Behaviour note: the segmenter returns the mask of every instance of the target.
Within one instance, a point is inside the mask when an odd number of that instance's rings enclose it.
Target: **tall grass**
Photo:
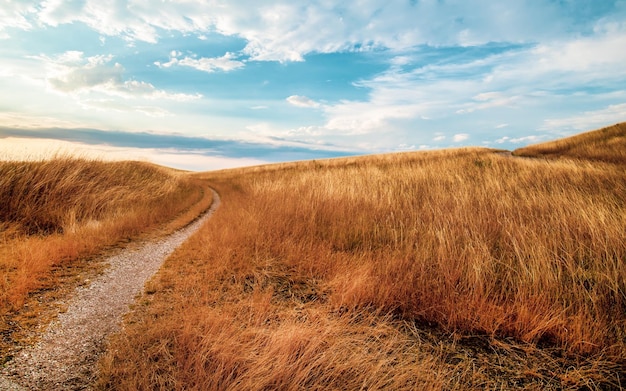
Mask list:
[[[67,157],[58,157],[50,160],[31,162],[0,162],[0,316],[19,310],[34,290],[56,287],[54,271],[65,265],[70,266],[83,258],[91,256],[107,247],[149,231],[174,220],[202,199],[204,191],[201,184],[187,174],[145,163],[135,162],[108,162]]]
[[[570,157],[571,158],[595,160],[626,165],[626,122],[618,124],[594,131],[587,132],[570,137],[549,142],[518,149],[512,153],[519,156],[535,157],[556,158]]]
[[[222,195],[222,206],[211,221],[168,260],[136,312],[129,317],[124,334],[116,338],[103,364],[101,389],[439,389],[536,387],[540,388],[617,387],[624,384],[626,341],[626,171],[619,165],[578,161],[552,161],[510,158],[485,150],[471,149],[298,163],[205,174]],[[461,342],[475,337],[484,342],[463,349]],[[435,328],[440,338],[426,339],[423,331]]]

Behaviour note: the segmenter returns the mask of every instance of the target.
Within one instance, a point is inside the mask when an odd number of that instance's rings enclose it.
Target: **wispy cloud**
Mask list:
[[[453,141],[457,143],[462,142],[468,139],[469,139],[470,135],[466,133],[461,133],[459,134],[455,134],[452,139],[453,139]]]
[[[187,56],[179,58],[182,54],[174,50],[170,55],[170,60],[165,63],[155,62],[155,65],[161,68],[169,68],[175,66],[191,67],[197,70],[210,73],[218,71],[223,71],[227,72],[242,68],[246,64],[242,61],[236,60],[236,54],[229,52],[220,57],[210,58],[197,58],[194,56],[191,57]]]
[[[513,138],[506,136],[496,140],[495,141],[496,144],[502,144],[506,143],[519,144],[523,143],[526,144],[533,143],[537,143],[541,141],[545,141],[547,139],[547,135],[531,135],[529,136],[520,137],[516,138]]]
[[[286,100],[292,105],[299,107],[311,108],[315,108],[320,107],[320,103],[317,102],[305,96],[291,95],[293,96],[289,96]]]
[[[29,130],[29,129],[52,128],[79,128],[84,126],[86,124],[76,121],[64,120],[54,116],[28,115],[17,112],[0,112],[0,128],[11,129],[17,132],[21,129]],[[0,131],[0,137],[2,134]]]
[[[111,63],[114,57],[110,55],[100,55],[85,57],[83,52],[75,51],[69,51],[60,55],[52,57],[44,55],[35,57],[44,63],[48,71],[46,78],[51,88],[58,92],[69,94],[88,94],[92,92],[125,98],[167,99],[179,101],[186,101],[201,98],[200,94],[193,95],[177,93],[171,93],[157,89],[150,83],[134,80],[124,80],[125,69],[119,62]]]
[[[287,160],[304,160],[313,158],[346,156],[355,153],[335,146],[313,143],[296,142],[271,136],[261,137],[256,141],[185,136],[180,134],[168,134],[140,132],[105,131],[96,129],[74,128],[45,128],[41,127],[19,128],[0,126],[0,139],[7,138],[49,139],[72,142],[78,142],[94,146],[104,145],[122,148],[126,147],[141,149],[168,149],[188,153],[231,158],[244,158],[253,156],[257,159],[267,162],[271,162]]]
[[[147,116],[160,118],[173,115],[169,111],[162,108],[152,106],[130,105],[126,102],[121,102],[117,100],[109,99],[84,99],[79,102],[80,106],[87,109],[93,109],[105,111],[128,112],[136,112],[144,114]]]
[[[569,90],[585,91],[585,86],[580,84],[583,79],[593,87],[609,91],[620,88],[614,82],[626,78],[626,52],[619,48],[626,47],[626,24],[605,29],[595,37],[576,38],[565,43],[535,46],[513,47],[500,52],[479,57],[472,55],[453,63],[445,59],[424,65],[404,55],[401,68],[392,60],[388,70],[369,79],[359,81],[358,85],[370,89],[367,101],[343,101],[324,108],[328,120],[325,127],[351,133],[367,133],[393,129],[397,120],[405,120],[417,125],[424,118],[430,118],[438,121],[449,120],[451,124],[460,124],[455,115],[477,114],[481,111],[492,113],[506,109],[513,115],[532,109],[540,101],[555,101],[554,95],[560,95]],[[581,117],[575,116],[581,130],[611,121],[626,120],[620,106],[607,107],[592,115],[596,120],[581,121]],[[569,126],[570,121],[548,120],[543,127],[539,121],[535,128]],[[501,129],[500,122],[496,122],[490,127]]]
[[[463,108],[456,111],[457,114],[462,114],[471,113],[478,110],[483,110],[496,107],[508,106],[509,107],[514,107],[515,103],[521,97],[517,96],[507,96],[502,92],[483,92],[471,98],[474,102],[463,104]]]
[[[45,25],[54,26],[81,22],[104,35],[111,36],[118,36],[130,40],[138,40],[147,42],[156,43],[158,38],[157,30],[158,26],[148,20],[147,7],[134,1],[103,2],[96,0],[73,1],[55,0],[50,0],[40,4],[36,17],[38,22]],[[175,14],[171,16],[175,18]]]
[[[541,129],[546,130],[564,129],[568,130],[583,131],[595,128],[609,124],[616,123],[626,120],[626,102],[621,104],[611,105],[603,109],[593,111],[589,111],[576,115],[564,118],[550,119],[546,119]]]
[[[202,150],[181,150],[174,148],[143,148],[97,144],[88,144],[80,142],[51,139],[40,139],[13,137],[3,138],[0,147],[0,160],[37,160],[49,158],[58,154],[108,160],[126,160],[149,161],[156,164],[182,169],[196,171],[204,171],[257,165],[269,163],[263,160],[245,157],[231,157],[215,155]]]
[[[522,0],[495,3],[489,0],[477,0],[469,2],[365,2],[356,7],[333,3],[313,1],[301,2],[274,1],[261,4],[247,0],[214,3],[197,0],[162,3],[155,7],[147,3],[131,0],[110,4],[95,0],[76,2],[49,0],[37,10],[37,22],[54,26],[81,21],[104,35],[117,36],[154,43],[159,39],[159,31],[195,32],[201,35],[214,30],[224,35],[240,36],[248,42],[243,52],[255,60],[300,61],[309,53],[327,53],[350,50],[368,50],[372,48],[389,48],[395,50],[405,50],[420,44],[441,45],[480,45],[490,41],[496,36],[502,41],[517,42],[536,42],[543,36],[564,36],[574,24],[583,31],[590,31],[598,9],[610,20],[624,14],[623,6],[609,1],[604,7],[589,7],[583,11],[576,2],[535,2],[532,7]],[[26,13],[17,11],[22,17]]]
[[[32,24],[30,21],[30,15],[36,12],[34,5],[28,2],[4,1],[0,10],[0,40],[10,38],[10,34],[5,31],[10,28],[15,28],[25,30],[32,28]]]

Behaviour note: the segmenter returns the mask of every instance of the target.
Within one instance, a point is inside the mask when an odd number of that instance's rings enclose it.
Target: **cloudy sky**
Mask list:
[[[626,0],[358,0],[347,2],[320,0],[251,1],[247,0],[0,0],[0,157],[33,153],[40,147],[93,150],[130,158],[146,159],[171,166],[201,170],[280,161],[473,145],[510,149],[626,121]]]

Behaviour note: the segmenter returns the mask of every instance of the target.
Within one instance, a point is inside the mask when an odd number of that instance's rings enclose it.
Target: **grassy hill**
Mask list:
[[[48,161],[26,162],[0,162],[0,334],[0,357],[5,357],[12,344],[29,334],[28,328],[42,321],[46,310],[46,304],[67,292],[103,267],[95,257],[106,249],[159,230],[172,230],[187,223],[211,202],[204,183],[182,172],[141,162],[106,162],[67,157],[59,157]]]
[[[566,138],[536,145],[526,147],[515,150],[513,154],[517,156],[555,158],[565,158],[563,157],[609,162],[623,165],[626,164],[626,123],[620,123],[615,125]]]
[[[327,389],[612,389],[626,385],[626,171],[621,148],[606,147],[623,141],[623,124],[614,129],[516,151],[516,155],[563,157],[568,159],[525,159],[503,156],[487,149],[464,149],[292,163],[199,174],[220,192],[223,204],[212,219],[167,261],[127,320],[124,333],[113,339],[110,351],[101,363],[100,389],[268,390]]]

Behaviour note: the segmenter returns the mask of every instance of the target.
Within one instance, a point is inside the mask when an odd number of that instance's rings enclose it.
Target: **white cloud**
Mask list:
[[[130,160],[147,161],[164,166],[197,171],[204,171],[258,165],[268,163],[260,159],[211,156],[200,150],[179,150],[168,148],[144,148],[118,147],[106,145],[94,145],[50,139],[39,139],[10,137],[2,139],[0,146],[0,160],[39,160],[49,158],[59,154],[108,160]]]
[[[304,126],[296,129],[291,129],[293,130],[288,131],[287,135],[292,136],[297,136],[299,137],[303,135],[308,136],[318,136],[322,134],[320,131],[320,127],[316,126]]]
[[[583,131],[593,129],[626,120],[626,103],[611,105],[603,109],[592,111],[588,111],[581,114],[564,118],[552,119],[546,119],[541,129],[544,130],[552,130],[571,129],[579,131]]]
[[[247,42],[241,54],[257,61],[303,61],[306,54],[370,50],[374,48],[387,48],[399,53],[427,44],[435,46],[478,45],[490,42],[568,42],[563,38],[570,37],[573,26],[580,31],[610,34],[612,30],[621,30],[619,22],[626,12],[626,7],[616,5],[604,6],[604,14],[591,16],[574,14],[583,12],[575,2],[539,2],[529,6],[525,0],[513,0],[502,3],[485,0],[462,2],[386,2],[371,0],[360,2],[358,6],[326,1],[293,2],[286,0],[276,0],[260,3],[249,0],[236,0],[225,2],[197,0],[159,2],[158,7],[143,0],[122,0],[104,3],[100,0],[47,0],[38,4],[31,2],[4,1],[0,13],[0,33],[6,26],[28,29],[35,23],[53,26],[81,22],[104,36],[119,36],[126,39],[155,43],[160,39],[159,33],[174,31],[184,34],[193,34],[201,40],[211,33],[240,37]],[[549,43],[537,48],[537,54],[552,53],[546,61],[566,68],[572,58],[579,64],[587,61],[596,62],[607,55],[614,56],[616,52],[607,50],[624,42],[619,39],[607,46],[594,46],[594,41],[581,39],[579,43],[555,48]],[[178,60],[184,65],[209,72],[241,68],[244,64],[228,53],[220,58],[186,58]],[[603,28],[594,25],[601,15],[606,22]],[[584,55],[591,50],[594,56]],[[396,61],[404,61],[400,54]]]
[[[502,144],[510,140],[510,138],[511,137],[505,136],[499,139],[495,140],[495,143],[500,144]]]
[[[55,116],[29,115],[17,112],[0,112],[0,126],[4,127],[22,129],[53,128],[75,128],[88,127],[88,125],[84,123],[75,121],[61,119]]]
[[[330,132],[340,131],[351,135],[373,133],[381,133],[387,131],[391,131],[391,123],[395,120],[412,119],[418,117],[422,111],[423,107],[420,103],[412,104],[404,104],[398,101],[396,105],[392,102],[380,103],[373,96],[371,100],[366,102],[361,102],[343,101],[336,105],[324,107],[324,111],[328,119],[327,123],[324,127]]]
[[[0,39],[6,39],[10,38],[10,34],[5,31],[6,29],[13,28],[24,30],[30,30],[33,26],[30,20],[29,21],[31,15],[36,12],[35,4],[29,1],[8,1],[4,0],[0,2]]]
[[[614,24],[597,26],[602,30],[590,37],[586,37],[564,42],[541,44],[532,51],[537,60],[536,67],[543,71],[557,70],[562,71],[592,71],[601,72],[605,66],[611,66],[616,63],[626,63],[626,23],[620,25]]]
[[[88,99],[78,102],[83,108],[100,110],[105,111],[130,112],[138,112],[150,117],[160,118],[173,115],[168,111],[158,107],[135,105],[130,105],[126,102],[121,102],[117,100],[109,99]]]
[[[512,138],[508,136],[505,136],[496,140],[495,139],[495,143],[500,144],[509,143],[514,144],[518,144],[523,143],[528,144],[537,143],[541,141],[546,139],[548,137],[545,135],[531,135],[529,136],[525,136],[516,138]]]
[[[235,59],[236,55],[230,52],[221,57],[211,58],[197,58],[191,57],[177,58],[182,55],[180,52],[172,51],[170,59],[167,63],[154,62],[156,66],[163,68],[168,68],[174,66],[185,66],[209,73],[220,71],[231,71],[242,68],[246,63]]]
[[[417,145],[404,143],[399,145],[394,149],[397,151],[411,151],[416,149],[417,147],[415,146]]]
[[[453,114],[480,115],[479,111],[487,111],[483,116],[506,112],[506,116],[493,121],[510,121],[515,118],[528,121],[529,126],[541,127],[541,116],[553,111],[573,110],[566,90],[584,92],[587,84],[610,91],[618,89],[626,76],[626,50],[626,25],[613,25],[609,28],[599,28],[599,35],[535,46],[518,47],[500,53],[479,57],[470,56],[458,62],[441,61],[411,68],[411,64],[419,61],[419,51],[414,54],[407,53],[400,58],[391,58],[388,70],[365,80],[359,81],[356,85],[370,90],[366,101],[343,101],[323,107],[327,122],[325,126],[330,132],[338,130],[350,134],[360,134],[393,130],[397,121],[403,121],[419,131],[420,118],[428,118],[435,122],[447,121],[447,127],[462,125],[453,118]],[[574,121],[582,128],[597,124],[616,122],[625,118],[621,111],[616,108],[590,116],[597,119],[584,121],[576,116],[573,120],[547,120],[543,127]],[[537,111],[543,109],[543,113],[522,117],[527,110]],[[560,99],[562,106],[555,105]],[[498,129],[505,126],[501,122]]]
[[[298,107],[311,108],[315,108],[320,107],[320,103],[317,102],[305,96],[292,95],[287,98],[286,97],[287,103],[288,102],[293,105]]]
[[[397,51],[404,51],[423,44],[438,46],[473,45],[496,41],[503,42],[536,42],[545,37],[564,37],[570,35],[574,25],[577,31],[592,31],[594,21],[603,16],[609,20],[618,20],[625,15],[618,2],[605,7],[601,15],[586,15],[576,2],[534,2],[531,7],[525,0],[512,0],[504,3],[487,0],[444,2],[423,1],[415,2],[387,2],[368,0],[355,5],[326,1],[295,2],[286,0],[267,1],[262,3],[246,0],[224,2],[197,0],[159,2],[158,6],[143,0],[121,0],[110,3],[99,0],[46,0],[36,9],[38,22],[53,26],[77,22],[82,22],[104,35],[149,42],[158,42],[160,31],[176,31],[185,34],[194,34],[200,39],[212,32],[243,38],[247,43],[243,52],[254,60],[289,61],[301,61],[306,54],[369,50],[373,48],[387,48]],[[13,12],[3,18],[11,20]],[[25,14],[18,10],[17,15]]]
[[[126,1],[104,2],[97,0],[75,0],[71,1],[59,0],[49,0],[42,3],[38,16],[38,22],[53,26],[81,22],[103,35],[110,36],[119,36],[131,40],[136,40],[154,43],[157,42],[158,36],[156,29],[158,26],[150,23],[143,14],[145,5],[138,1],[130,0]]]
[[[473,97],[474,100],[483,102],[484,101],[492,101],[497,100],[495,101],[502,99],[502,93],[498,92],[485,92],[477,95]]]
[[[470,135],[466,133],[461,133],[459,134],[455,134],[453,137],[453,141],[456,142],[462,142],[468,139]]]
[[[82,52],[67,52],[55,58],[44,57],[40,58],[47,63],[49,70],[47,80],[54,90],[66,93],[80,92],[99,87],[106,87],[111,89],[115,86],[120,86],[124,84],[122,77],[124,70],[120,63],[114,63],[112,66],[108,64],[113,57],[101,55],[85,58]]]
[[[626,23],[608,25],[601,23],[596,25],[597,32],[589,36],[547,41],[539,44],[527,50],[521,51],[511,58],[511,62],[499,64],[488,77],[491,82],[524,83],[536,83],[537,89],[563,88],[564,85],[570,84],[580,86],[586,83],[595,83],[601,81],[614,83],[626,77],[626,69],[623,65],[626,61],[626,51],[622,48],[626,47]]]
[[[463,104],[464,108],[456,111],[457,114],[462,114],[471,113],[478,110],[483,110],[498,107],[507,106],[512,107],[519,98],[518,96],[507,96],[501,92],[484,92],[477,95],[472,98],[475,102]]]
[[[141,81],[124,79],[125,69],[120,63],[111,63],[114,57],[110,55],[99,55],[86,58],[82,52],[74,51],[69,51],[55,57],[41,56],[35,57],[44,63],[47,69],[47,81],[52,90],[65,94],[69,94],[77,96],[90,94],[94,93],[120,97],[126,99],[161,99],[179,101],[198,100],[201,96],[197,94],[192,95],[177,93],[170,93],[156,88],[150,83]]]

